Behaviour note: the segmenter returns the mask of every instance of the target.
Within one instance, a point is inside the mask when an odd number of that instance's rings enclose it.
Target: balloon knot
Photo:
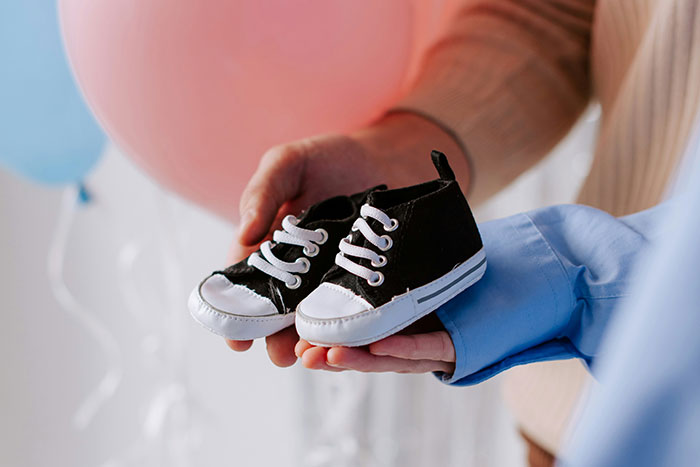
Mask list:
[[[79,204],[87,204],[91,202],[92,200],[92,195],[83,183],[81,182],[78,186],[78,200]]]

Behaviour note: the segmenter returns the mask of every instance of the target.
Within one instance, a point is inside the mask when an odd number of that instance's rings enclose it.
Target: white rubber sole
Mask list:
[[[267,336],[275,333],[293,324],[295,319],[294,313],[259,316],[249,316],[233,314],[216,308],[202,298],[200,291],[201,283],[191,293],[188,300],[188,306],[191,316],[202,326],[211,332],[231,340],[249,340]]]
[[[379,307],[341,318],[322,319],[309,317],[303,314],[300,306],[296,312],[296,326],[299,336],[314,345],[327,347],[332,346],[346,346],[351,347],[367,345],[397,332],[430,313],[481,279],[485,272],[487,264],[483,248],[471,258],[441,277],[425,285],[395,297],[389,302]]]

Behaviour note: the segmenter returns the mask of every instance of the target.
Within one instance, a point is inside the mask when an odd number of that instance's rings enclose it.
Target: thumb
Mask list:
[[[268,233],[282,205],[298,196],[301,188],[305,157],[302,148],[291,145],[272,148],[263,156],[257,170],[250,180],[241,197],[240,209],[241,215],[241,221],[239,229],[239,243],[244,246],[251,246],[260,242]]]
[[[274,220],[268,228],[268,232],[262,238],[250,245],[245,245],[240,242],[240,239],[234,240],[229,249],[226,259],[226,264],[234,264],[246,258],[260,247],[260,243],[266,240],[273,240],[272,230],[281,228],[282,221],[285,216],[300,211],[301,209],[295,209],[295,203],[285,203],[278,211],[277,215]]]

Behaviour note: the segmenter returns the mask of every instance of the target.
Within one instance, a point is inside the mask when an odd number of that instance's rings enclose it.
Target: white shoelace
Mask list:
[[[335,263],[349,272],[367,280],[368,284],[375,287],[381,285],[384,280],[384,276],[381,272],[370,269],[354,262],[345,256],[351,256],[370,260],[372,266],[376,268],[383,267],[387,262],[387,258],[373,250],[350,243],[351,235],[341,240],[339,247],[341,252],[336,255]],[[387,251],[393,246],[393,240],[387,235],[377,235],[365,220],[370,217],[381,223],[386,232],[394,231],[398,226],[398,221],[391,218],[380,210],[365,203],[361,208],[361,217],[356,220],[352,227],[353,232],[359,230],[366,239],[381,251]]]
[[[261,244],[260,250],[262,256],[256,252],[250,255],[247,264],[285,283],[286,287],[293,289],[299,288],[302,281],[299,275],[308,272],[310,268],[310,261],[304,257],[299,257],[293,262],[286,262],[277,258],[271,250],[272,241],[267,241]],[[295,216],[289,215],[282,220],[282,230],[275,231],[273,235],[273,241],[278,244],[289,244],[303,247],[303,254],[308,257],[313,257],[317,255],[320,249],[318,245],[324,244],[328,238],[327,230],[321,229],[311,230],[297,227],[298,220]]]

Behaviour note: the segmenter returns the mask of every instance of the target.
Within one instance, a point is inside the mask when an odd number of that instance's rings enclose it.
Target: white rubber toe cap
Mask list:
[[[371,304],[351,291],[335,284],[323,283],[301,302],[297,308],[295,323],[299,336],[313,344],[325,346],[338,345],[351,345],[355,342],[365,338],[381,317],[376,311]]]
[[[216,274],[207,278],[193,290],[189,298],[188,305],[192,317],[199,323],[207,329],[226,338],[236,340],[247,340],[267,336],[277,332],[293,324],[294,320],[294,313],[279,314],[271,300],[258,294],[242,285],[231,283],[224,275]]]
[[[233,284],[224,276],[220,274],[216,274],[209,277],[202,282],[199,287],[199,293],[203,301],[213,308],[220,312],[239,316],[254,317],[277,315],[277,309],[270,299],[259,295],[254,291],[240,284]]]
[[[348,317],[369,310],[373,308],[371,304],[353,292],[336,284],[324,282],[310,294],[299,304],[298,308],[307,318],[319,320],[329,320]]]

